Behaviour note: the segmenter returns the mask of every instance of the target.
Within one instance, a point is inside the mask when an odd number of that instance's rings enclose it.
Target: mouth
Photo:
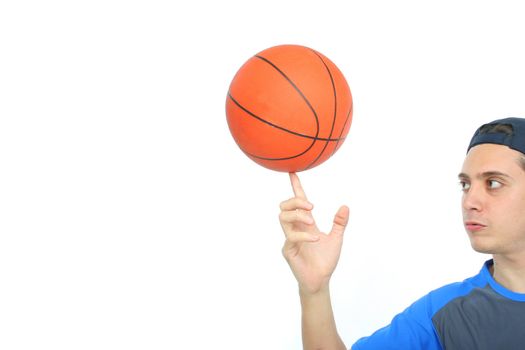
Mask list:
[[[465,223],[464,221],[465,228],[470,232],[476,232],[481,230],[485,228],[487,226],[478,222],[472,221],[466,221]]]

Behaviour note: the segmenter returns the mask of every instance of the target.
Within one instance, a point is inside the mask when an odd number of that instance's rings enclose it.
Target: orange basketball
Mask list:
[[[226,104],[226,115],[231,134],[242,151],[255,162],[269,169],[286,172],[297,172],[310,169],[324,162],[336,152],[345,140],[352,121],[353,102],[350,89],[343,75],[336,65],[321,53],[307,47],[295,45],[282,45],[269,48],[253,56],[238,70],[229,88]]]

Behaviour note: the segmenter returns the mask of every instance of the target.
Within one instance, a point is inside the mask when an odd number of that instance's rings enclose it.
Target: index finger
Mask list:
[[[293,191],[295,196],[300,198],[307,199],[306,195],[303,189],[298,176],[296,173],[292,172],[290,174],[289,172],[290,180],[292,185]]]

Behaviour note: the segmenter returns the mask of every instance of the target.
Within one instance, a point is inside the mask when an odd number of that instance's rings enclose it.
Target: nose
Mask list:
[[[481,211],[483,207],[483,195],[484,195],[482,186],[476,186],[475,184],[471,184],[469,189],[464,192],[462,199],[462,204],[463,210],[468,211]]]

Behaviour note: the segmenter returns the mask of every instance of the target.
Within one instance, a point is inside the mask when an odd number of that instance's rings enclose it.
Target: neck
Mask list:
[[[491,271],[494,279],[501,285],[510,290],[516,293],[525,294],[525,256],[516,257],[512,257],[500,255],[493,255],[494,263]]]

